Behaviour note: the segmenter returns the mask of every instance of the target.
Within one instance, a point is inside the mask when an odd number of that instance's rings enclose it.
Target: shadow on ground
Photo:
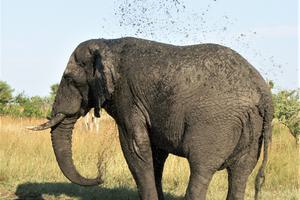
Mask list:
[[[18,185],[15,194],[19,200],[28,199],[36,200],[51,199],[55,199],[60,197],[63,199],[71,199],[76,198],[82,200],[89,200],[93,199],[102,200],[137,200],[138,198],[137,191],[125,187],[123,188],[106,188],[97,186],[93,187],[83,187],[70,183],[26,183]],[[180,200],[181,198],[173,196],[169,194],[165,194],[165,200]]]

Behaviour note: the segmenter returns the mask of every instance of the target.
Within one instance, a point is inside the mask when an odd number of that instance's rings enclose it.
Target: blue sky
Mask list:
[[[10,0],[1,0],[1,60],[0,79],[5,81],[15,89],[16,93],[24,91],[28,95],[48,95],[50,91],[50,85],[59,82],[70,55],[74,49],[80,42],[93,38],[115,38],[127,36],[135,36],[174,44],[183,45],[198,43],[218,43],[231,47],[241,54],[260,71],[265,78],[274,80],[277,89],[291,89],[299,87],[298,77],[300,76],[298,54],[299,41],[298,0],[292,0],[285,1],[279,0],[251,0],[246,1],[236,0],[164,0],[121,0],[105,1],[87,0],[83,1],[69,0],[62,1],[56,0],[47,1],[29,0],[24,1]]]

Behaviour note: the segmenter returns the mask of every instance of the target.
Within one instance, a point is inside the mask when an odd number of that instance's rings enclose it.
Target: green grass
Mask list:
[[[78,122],[74,131],[73,146],[73,158],[78,169],[84,176],[91,177],[97,176],[97,163],[101,163],[101,167],[105,169],[103,176],[105,183],[101,186],[87,188],[78,186],[70,183],[62,174],[57,165],[53,152],[51,144],[49,131],[37,132],[31,132],[24,129],[25,126],[40,123],[42,120],[23,118],[18,118],[0,117],[0,199],[13,199],[17,198],[24,199],[90,199],[119,200],[138,199],[136,187],[122,154],[118,139],[116,126],[110,118],[106,117],[101,120],[101,127],[100,134],[85,130],[82,122]],[[269,162],[266,171],[266,181],[262,191],[262,199],[285,200],[294,200],[299,199],[300,195],[298,184],[299,172],[299,154],[295,146],[295,142],[288,130],[277,124],[275,124],[273,139],[270,152]],[[174,199],[178,200],[183,198],[187,186],[189,174],[189,169],[186,159],[170,156],[167,160],[164,172],[163,179],[164,191],[168,200]],[[227,190],[227,176],[226,171],[221,171],[215,174],[209,188],[207,199],[212,200],[225,199]],[[254,191],[254,178],[256,174],[258,166],[249,179],[245,199],[253,199]]]

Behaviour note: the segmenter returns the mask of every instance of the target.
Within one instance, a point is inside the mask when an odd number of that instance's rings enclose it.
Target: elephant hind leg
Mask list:
[[[247,181],[249,176],[255,167],[257,163],[258,159],[258,155],[260,151],[261,147],[261,143],[259,142],[255,142],[248,148],[250,148],[248,153],[247,153],[227,167],[228,177],[228,187],[227,200],[243,200],[246,188]]]
[[[213,174],[213,172],[211,172],[205,169],[195,169],[191,168],[191,171],[190,178],[187,190],[185,196],[185,200],[204,200],[206,199],[206,195],[210,181],[211,181]]]
[[[247,142],[250,143],[246,153],[237,159],[227,167],[228,177],[228,189],[227,200],[243,200],[246,188],[247,181],[249,176],[255,167],[259,158],[260,153],[262,144],[260,138],[261,137],[262,123],[261,117],[259,116],[258,112],[250,113],[250,117],[248,122],[244,128],[243,135],[252,135],[252,139]]]
[[[237,141],[232,142],[231,137],[228,137],[228,135],[233,135],[234,126],[230,125],[226,126],[221,126],[217,124],[208,124],[210,125],[205,125],[190,127],[187,130],[184,146],[188,149],[187,154],[191,172],[190,177],[189,184],[186,193],[185,200],[205,200],[209,184],[214,174],[221,166],[234,149]]]
[[[246,188],[247,181],[249,176],[254,168],[257,162],[257,153],[256,151],[252,151],[245,155],[227,168],[228,176],[228,187],[227,200],[243,200]]]

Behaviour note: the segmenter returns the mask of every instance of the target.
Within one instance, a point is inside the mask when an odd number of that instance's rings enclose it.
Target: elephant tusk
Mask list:
[[[47,129],[52,127],[56,125],[62,121],[66,116],[65,114],[59,113],[58,114],[47,122],[37,126],[30,126],[26,127],[27,129],[35,131],[39,131]]]

